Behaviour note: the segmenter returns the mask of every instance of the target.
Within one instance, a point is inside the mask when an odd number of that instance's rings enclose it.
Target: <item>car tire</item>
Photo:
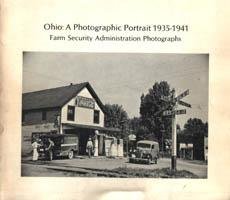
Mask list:
[[[74,153],[72,149],[71,151],[68,152],[68,158],[71,159],[74,157]]]

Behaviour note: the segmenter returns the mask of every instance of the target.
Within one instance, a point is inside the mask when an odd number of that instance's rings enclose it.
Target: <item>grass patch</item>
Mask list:
[[[126,175],[130,178],[140,177],[145,178],[143,177],[150,178],[198,178],[198,176],[188,171],[184,170],[178,170],[174,172],[169,168],[155,169],[151,170],[147,169],[131,168],[124,167],[120,167],[113,170],[115,172],[122,175]]]

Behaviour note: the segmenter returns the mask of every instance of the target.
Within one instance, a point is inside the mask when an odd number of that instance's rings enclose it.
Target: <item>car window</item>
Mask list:
[[[152,145],[152,149],[154,149],[154,145]]]
[[[140,143],[139,142],[137,146],[143,148],[150,148],[150,144]]]

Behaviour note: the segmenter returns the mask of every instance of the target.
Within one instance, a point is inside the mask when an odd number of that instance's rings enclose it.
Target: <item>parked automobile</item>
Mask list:
[[[136,149],[132,152],[130,153],[129,158],[129,162],[134,163],[152,164],[153,163],[157,164],[157,160],[159,157],[159,143],[154,141],[146,140],[140,140],[142,141],[138,141],[137,144]]]
[[[79,145],[78,138],[76,135],[66,134],[61,134],[63,135],[57,134],[43,134],[39,136],[39,138],[41,142],[41,146],[39,147],[38,152],[41,157],[45,157],[46,159],[51,160],[58,157],[65,156],[71,159],[75,156],[74,155],[78,154]],[[49,145],[49,139],[54,143],[54,147],[53,145],[50,150],[46,150]]]

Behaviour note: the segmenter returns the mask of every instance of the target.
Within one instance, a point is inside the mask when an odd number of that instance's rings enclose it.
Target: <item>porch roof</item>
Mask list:
[[[74,128],[78,128],[89,129],[101,131],[112,132],[117,132],[115,133],[121,132],[121,130],[117,128],[102,127],[98,126],[87,125],[79,124],[67,123],[63,123],[64,126],[69,126]]]

